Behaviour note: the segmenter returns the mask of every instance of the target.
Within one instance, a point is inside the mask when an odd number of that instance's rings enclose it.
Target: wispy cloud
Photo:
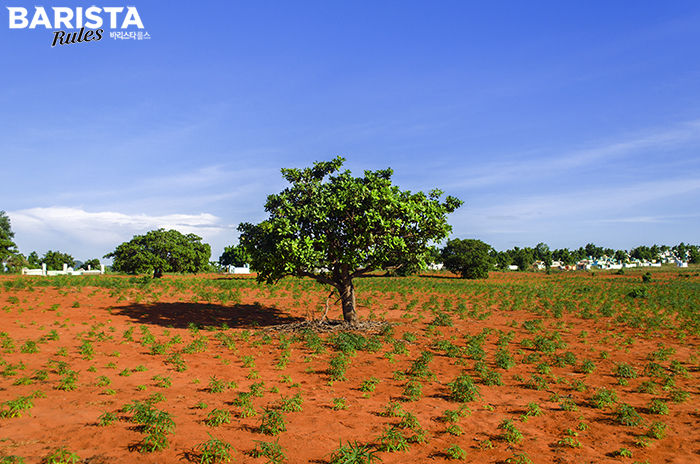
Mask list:
[[[589,168],[600,173],[602,166],[623,160],[645,157],[651,152],[666,155],[664,162],[670,163],[675,160],[667,153],[690,144],[697,145],[700,141],[700,120],[691,120],[671,128],[658,128],[634,134],[620,136],[615,140],[610,140],[584,148],[568,149],[536,153],[531,151],[526,153],[514,154],[503,160],[481,163],[471,168],[468,176],[457,179],[453,178],[445,188],[468,188],[473,189],[509,183],[526,179],[530,181],[552,180],[563,178],[579,178],[571,176]]]

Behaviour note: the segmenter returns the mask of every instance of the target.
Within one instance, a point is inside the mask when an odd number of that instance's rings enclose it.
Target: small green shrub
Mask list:
[[[267,442],[255,440],[256,444],[255,448],[249,453],[254,457],[264,457],[268,459],[267,464],[279,464],[286,461],[285,449],[281,445],[280,446],[277,439],[275,442]]]
[[[231,445],[226,442],[214,437],[209,433],[210,440],[199,444],[194,447],[195,450],[199,452],[200,464],[212,464],[228,462],[232,460],[231,450],[233,449]]]
[[[341,439],[338,447],[330,455],[329,464],[372,464],[376,462],[382,462],[382,460],[369,445],[361,445],[356,442],[347,442],[344,446]]]
[[[284,418],[281,412],[276,410],[263,408],[263,414],[261,419],[261,423],[259,427],[259,431],[264,434],[273,436],[278,434],[287,430]]]
[[[614,419],[622,425],[629,426],[639,426],[644,424],[644,420],[637,412],[633,407],[625,403],[619,405],[614,414]]]

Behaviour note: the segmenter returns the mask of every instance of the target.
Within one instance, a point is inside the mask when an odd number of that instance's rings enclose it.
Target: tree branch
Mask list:
[[[325,277],[321,276],[305,271],[299,271],[296,275],[303,276],[304,276],[312,278],[318,281],[319,282],[327,284],[333,286],[334,288],[338,288],[337,283]]]

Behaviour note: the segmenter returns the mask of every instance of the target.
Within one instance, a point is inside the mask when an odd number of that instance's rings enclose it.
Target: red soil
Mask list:
[[[234,328],[224,331],[240,337],[244,330],[255,331],[270,325],[304,319],[308,310],[293,303],[291,296],[270,298],[252,289],[237,306],[191,302],[190,293],[162,294],[157,302],[119,301],[105,289],[36,287],[31,291],[3,290],[0,294],[0,331],[7,332],[14,342],[14,352],[0,352],[1,371],[9,364],[26,366],[15,375],[0,376],[0,404],[40,389],[46,396],[34,399],[34,407],[18,417],[0,419],[0,456],[17,455],[35,464],[62,445],[88,463],[198,462],[195,446],[210,439],[208,433],[233,445],[237,462],[268,462],[248,455],[258,441],[280,441],[290,463],[326,462],[341,440],[373,444],[386,428],[401,419],[381,416],[390,401],[400,401],[406,380],[393,380],[394,371],[404,371],[436,340],[449,340],[463,348],[466,334],[477,335],[486,328],[493,329],[484,346],[487,364],[502,374],[504,386],[485,386],[479,382],[471,359],[460,365],[437,350],[430,366],[437,380],[424,381],[421,400],[401,403],[429,433],[429,443],[411,444],[409,452],[376,452],[385,463],[418,463],[448,460],[444,450],[455,443],[467,452],[466,462],[501,462],[523,452],[534,462],[700,462],[697,361],[688,362],[700,347],[696,337],[680,341],[673,333],[657,332],[648,338],[639,336],[641,331],[618,327],[607,321],[594,322],[565,315],[561,320],[542,319],[546,330],[558,328],[565,342],[578,361],[593,360],[597,369],[589,376],[572,367],[552,367],[550,376],[586,383],[587,390],[579,393],[569,385],[550,380],[547,390],[528,389],[512,376],[530,379],[536,365],[522,363],[520,340],[535,336],[522,328],[523,321],[542,318],[525,311],[501,312],[495,303],[491,317],[483,321],[453,317],[454,327],[438,327],[441,336],[426,331],[431,315],[414,322],[402,317],[404,310],[390,308],[396,301],[393,295],[373,296],[373,304],[383,309],[387,321],[398,323],[393,337],[399,340],[405,331],[417,334],[417,341],[406,344],[410,354],[396,354],[391,361],[383,355],[393,348],[388,343],[377,353],[360,352],[351,359],[346,381],[329,382],[328,362],[335,352],[314,355],[302,341],[291,344],[290,364],[282,370],[274,368],[280,357],[278,333],[272,332],[272,343],[262,345],[260,335],[236,339],[236,351],[225,348],[214,337],[216,331],[200,330],[209,339],[206,353],[182,354],[189,369],[177,373],[165,355],[151,355],[138,341],[143,337],[138,327],[143,324],[162,343],[179,334],[184,344],[172,346],[180,349],[195,339],[188,327],[190,322],[219,326],[223,321]],[[656,395],[637,392],[648,355],[661,343],[676,350],[672,358],[689,368],[689,378],[675,377],[676,387],[691,393],[690,400],[679,404],[668,401],[669,415],[650,415],[645,407],[652,398],[668,398],[661,388]],[[135,400],[144,400],[156,392],[168,398],[154,406],[173,414],[177,427],[167,450],[151,453],[134,451],[145,435],[119,409]],[[239,392],[247,392],[252,383],[265,381],[265,396],[252,399],[257,411],[301,391],[303,412],[284,413],[288,430],[273,438],[259,433],[260,417],[239,418],[233,402]],[[461,436],[445,433],[447,424],[439,419],[447,408],[455,410],[460,404],[450,401],[448,385],[464,369],[478,382],[483,398],[467,404],[472,414],[460,420]],[[645,418],[647,427],[627,427],[614,422],[612,409],[595,409],[590,404],[591,395],[600,387],[615,388],[622,402],[632,405]],[[493,361],[499,331],[516,333],[508,348],[518,364],[507,371],[495,367]],[[76,391],[57,390],[60,378],[48,360],[65,361],[79,374]],[[667,424],[667,436],[642,448],[634,444],[656,419]],[[498,424],[511,418],[524,437],[520,443],[510,444],[499,438]],[[92,327],[114,340],[93,341],[94,359],[86,360],[78,350]],[[622,387],[612,375],[616,362],[632,365],[641,375]],[[231,423],[211,428],[202,422],[213,408],[231,410]],[[54,328],[61,339],[38,344],[39,353],[21,353],[21,345],[47,335]],[[210,377],[237,383],[237,387],[222,393],[210,393],[207,388]],[[13,386],[17,379],[48,369],[48,380]],[[253,355],[259,378],[250,380],[241,358]],[[373,376],[381,379],[374,392],[366,394],[359,390],[361,382]],[[529,403],[537,403],[545,415],[521,421]],[[97,426],[99,415],[114,411],[120,419],[110,426]],[[493,274],[491,279],[546,279],[542,275]],[[577,432],[577,449],[561,445],[567,429]],[[157,388],[153,376],[171,376],[171,388]],[[575,401],[578,411],[564,411],[561,405],[564,397]],[[333,410],[333,398],[345,398],[347,410]],[[621,447],[632,451],[632,459],[613,455]],[[97,387],[99,376],[107,376],[113,383],[108,387]],[[126,341],[121,334],[132,326],[134,341]],[[326,299],[319,291],[308,299]],[[494,448],[479,449],[489,439]],[[138,366],[146,366],[146,372],[132,371]],[[609,352],[609,359],[601,359],[601,351]],[[431,295],[412,295],[424,301]],[[208,409],[193,408],[202,401]],[[117,375],[128,368],[130,376]],[[56,355],[64,347],[67,356]],[[580,431],[581,422],[589,427]]]

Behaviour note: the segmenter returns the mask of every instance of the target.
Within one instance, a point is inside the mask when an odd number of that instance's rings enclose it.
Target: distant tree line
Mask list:
[[[599,247],[592,243],[577,249],[562,248],[553,250],[545,243],[539,243],[534,248],[526,247],[517,247],[504,251],[498,251],[481,241],[472,239],[465,240],[455,239],[448,241],[445,247],[434,255],[434,263],[442,262],[445,268],[459,274],[464,278],[488,278],[488,268],[508,269],[512,264],[522,271],[530,269],[533,263],[539,262],[548,270],[555,260],[564,265],[573,265],[583,260],[607,258],[623,264],[636,260],[651,262],[660,259],[661,255],[670,252],[670,257],[693,263],[700,264],[700,247],[683,243],[670,247],[665,245],[639,246],[628,251]]]

